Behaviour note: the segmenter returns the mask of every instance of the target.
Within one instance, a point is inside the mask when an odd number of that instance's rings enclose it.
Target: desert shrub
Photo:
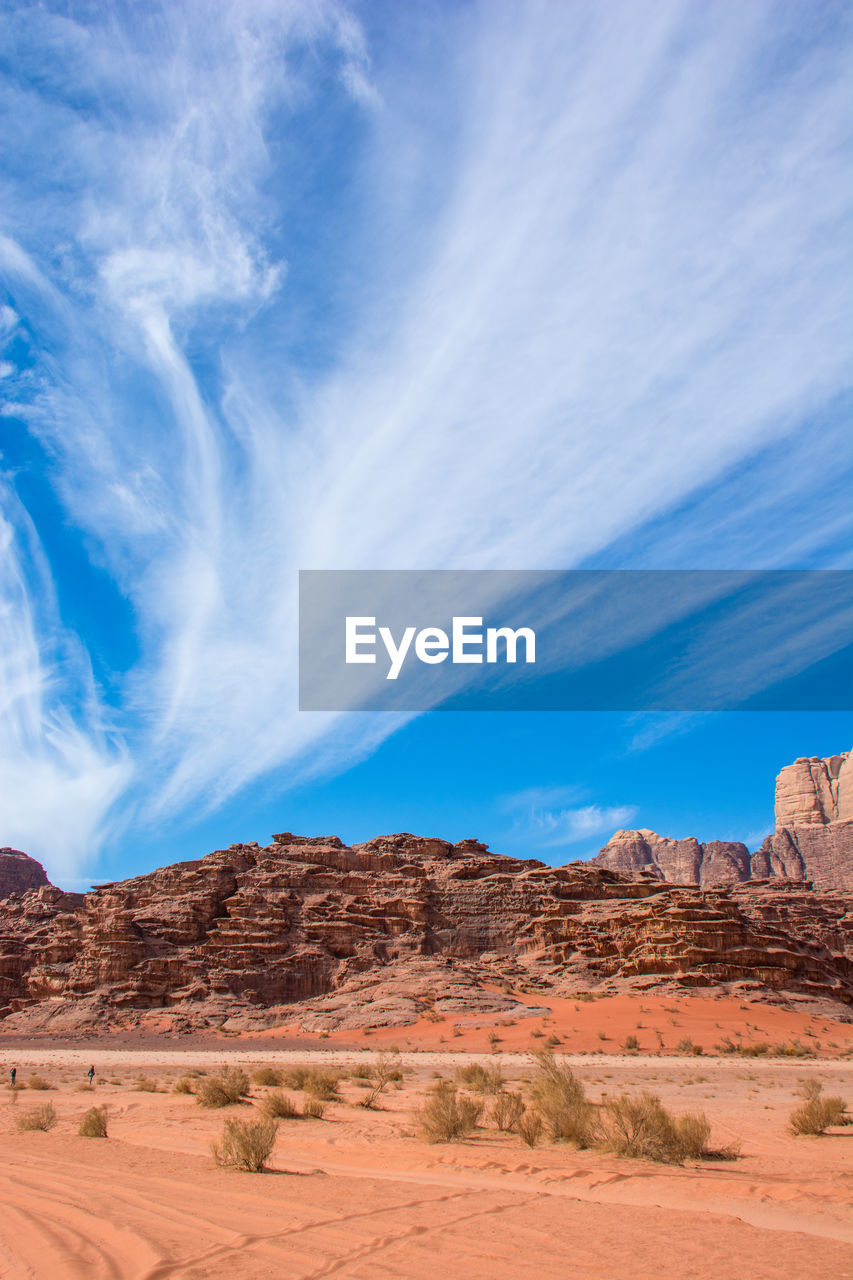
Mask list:
[[[302,1091],[311,1072],[307,1066],[293,1066],[282,1071],[282,1075],[281,1084],[293,1090]]]
[[[323,1119],[325,1112],[325,1105],[323,1101],[316,1097],[308,1096],[303,1105],[302,1114],[308,1118]]]
[[[685,1037],[680,1040],[676,1046],[676,1051],[685,1054],[693,1054],[697,1047],[691,1038]]]
[[[246,1121],[232,1118],[225,1121],[220,1142],[212,1144],[212,1152],[217,1164],[256,1173],[263,1172],[274,1145],[278,1126],[273,1119],[262,1119]]]
[[[542,1120],[549,1137],[553,1140],[569,1142],[580,1148],[590,1147],[595,1142],[597,1122],[596,1109],[586,1100],[583,1085],[567,1066],[558,1064],[552,1053],[542,1052],[533,1055],[538,1066],[530,1087],[532,1103]]]
[[[316,1068],[307,1072],[302,1088],[309,1096],[319,1100],[334,1100],[338,1095],[338,1087],[340,1079],[340,1073],[329,1068]]]
[[[75,1092],[94,1092],[96,1091],[94,1086],[87,1083],[83,1083],[75,1086]]]
[[[133,1091],[138,1091],[152,1093],[158,1092],[159,1090],[157,1081],[148,1077],[138,1077],[133,1086]]]
[[[359,1064],[352,1068],[350,1072],[350,1077],[354,1080],[370,1080],[372,1073],[372,1068],[366,1064]]]
[[[386,1053],[380,1052],[377,1056],[373,1069],[369,1092],[359,1104],[366,1109],[372,1109],[381,1093],[391,1084],[402,1080],[402,1075],[399,1053]]]
[[[638,1038],[634,1034],[629,1034],[626,1038],[623,1048],[627,1051],[636,1051],[640,1047]]]
[[[496,1095],[492,1110],[492,1118],[498,1130],[504,1132],[508,1132],[515,1129],[525,1110],[523,1099],[520,1095],[509,1091],[501,1090]]]
[[[18,1113],[15,1118],[16,1128],[20,1131],[48,1131],[54,1127],[57,1121],[57,1116],[53,1103],[47,1103],[38,1107]]]
[[[842,1098],[835,1096],[827,1097],[823,1095],[821,1083],[815,1081],[807,1081],[801,1086],[800,1093],[806,1100],[803,1105],[792,1112],[789,1118],[789,1128],[795,1136],[823,1134],[828,1127],[845,1124],[847,1120],[846,1104]]]
[[[681,1163],[688,1158],[697,1159],[706,1153],[710,1127],[704,1115],[695,1112],[676,1118],[663,1107],[658,1097],[647,1092],[635,1097],[624,1095],[605,1101],[603,1123],[605,1144],[618,1155],[634,1158],[644,1158],[663,1163]]]
[[[756,1057],[769,1055],[771,1046],[766,1042],[756,1042],[758,1043],[745,1045],[740,1048],[741,1055],[745,1057]]]
[[[582,991],[575,994],[573,998],[577,1001],[584,1002],[592,1002],[595,998],[594,994],[588,991]]]
[[[471,1063],[457,1070],[455,1078],[459,1084],[479,1093],[497,1094],[501,1089],[504,1082],[502,1073],[499,1067],[484,1066],[480,1063]]]
[[[176,1094],[190,1095],[194,1094],[193,1083],[189,1076],[184,1075],[177,1080],[173,1087],[172,1092]]]
[[[280,1070],[267,1066],[259,1068],[252,1072],[251,1080],[255,1085],[263,1086],[280,1087],[283,1083],[283,1076]]]
[[[86,1112],[82,1118],[78,1131],[79,1136],[95,1138],[108,1138],[106,1107],[93,1107]]]
[[[210,1108],[219,1108],[238,1103],[249,1093],[249,1081],[244,1071],[234,1067],[225,1067],[217,1075],[201,1078],[196,1086],[195,1095],[199,1105]]]
[[[541,1139],[543,1128],[542,1118],[537,1111],[524,1111],[517,1123],[517,1132],[528,1147],[534,1148]]]
[[[290,1097],[280,1090],[272,1090],[267,1095],[262,1104],[263,1110],[269,1117],[279,1119],[287,1119],[294,1118],[297,1114],[296,1106]]]
[[[428,1141],[434,1143],[445,1142],[464,1137],[473,1131],[482,1113],[483,1103],[458,1094],[456,1087],[448,1082],[441,1081],[430,1090],[417,1116],[421,1128]]]
[[[36,1091],[47,1091],[56,1088],[41,1076],[33,1076],[26,1082],[26,1086],[30,1089]]]

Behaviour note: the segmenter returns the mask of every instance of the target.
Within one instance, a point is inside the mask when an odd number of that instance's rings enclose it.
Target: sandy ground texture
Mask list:
[[[673,1168],[555,1144],[531,1148],[487,1123],[464,1141],[430,1146],[419,1133],[414,1112],[438,1074],[449,1077],[472,1060],[500,1067],[510,1089],[522,1088],[533,1064],[526,1053],[470,1054],[439,1051],[402,1054],[403,1079],[380,1096],[375,1112],[362,1108],[366,1082],[351,1072],[376,1060],[372,1050],[288,1051],[235,1045],[214,1049],[52,1049],[42,1046],[0,1053],[5,1070],[15,1063],[20,1084],[41,1077],[51,1088],[0,1092],[0,1275],[4,1280],[252,1278],[433,1280],[437,1272],[472,1280],[534,1275],[540,1280],[659,1280],[853,1277],[853,1129],[841,1128],[822,1137],[794,1138],[786,1129],[801,1081],[812,1077],[853,1102],[853,1062],[606,1055],[568,1058],[594,1101],[606,1093],[652,1089],[676,1112],[703,1110],[711,1122],[713,1145],[740,1142],[740,1157]],[[218,1168],[209,1152],[228,1115],[256,1115],[269,1088],[253,1083],[251,1100],[224,1110],[209,1111],[172,1087],[188,1071],[213,1073],[225,1062],[252,1070],[263,1064],[324,1063],[346,1072],[322,1119],[282,1120],[267,1175]],[[76,1136],[81,1115],[94,1104],[107,1104],[109,1136],[106,1140]],[[18,1132],[16,1116],[49,1101],[59,1117],[51,1131]],[[89,1064],[96,1066],[95,1090],[85,1089]],[[287,1089],[300,1111],[306,1095]]]

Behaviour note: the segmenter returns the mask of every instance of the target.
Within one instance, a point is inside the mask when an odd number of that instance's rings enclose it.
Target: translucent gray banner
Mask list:
[[[299,693],[302,711],[547,710],[664,711],[743,710],[845,710],[853,708],[853,574],[849,571],[671,571],[667,570],[537,571],[328,571],[300,572]]]

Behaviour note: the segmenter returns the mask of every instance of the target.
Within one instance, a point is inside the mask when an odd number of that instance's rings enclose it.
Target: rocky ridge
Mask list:
[[[454,843],[402,833],[348,847],[336,836],[307,838],[280,832],[268,847],[243,843],[83,894],[69,894],[47,883],[42,867],[16,850],[0,850],[0,885],[16,884],[0,903],[0,1016],[4,1031],[58,1033],[106,1025],[135,1025],[154,1012],[176,1029],[261,1027],[296,1017],[306,1030],[406,1024],[428,1010],[526,1016],[532,1009],[512,998],[512,989],[568,993],[653,988],[726,990],[768,998],[793,996],[853,1004],[853,899],[850,892],[849,754],[826,761],[800,760],[781,773],[777,788],[777,830],[754,855],[742,843],[668,839],[647,830],[618,832],[595,859],[554,868],[536,860],[503,857],[472,838]]]
[[[337,838],[304,839],[282,832],[267,847],[240,845],[92,891],[81,898],[48,886],[5,900],[0,921],[0,1010],[8,1015],[3,1029],[62,1029],[132,1020],[143,1011],[162,1010],[180,1015],[182,1026],[261,1026],[299,1013],[307,1026],[396,1025],[449,1001],[459,1008],[525,1012],[511,997],[483,990],[484,982],[560,992],[672,986],[791,993],[853,1003],[853,917],[849,898],[781,880],[712,889],[668,885],[649,873],[631,879],[585,862],[559,867],[499,856],[477,841],[448,842],[399,833],[348,848]]]

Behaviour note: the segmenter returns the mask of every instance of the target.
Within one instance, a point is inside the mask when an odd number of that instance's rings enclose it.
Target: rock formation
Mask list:
[[[258,1026],[295,1011],[311,1026],[396,1024],[449,1000],[455,1009],[514,1008],[514,1000],[483,988],[483,983],[522,982],[531,989],[566,991],[669,985],[797,993],[853,1003],[853,928],[849,899],[781,881],[711,889],[665,884],[653,869],[631,879],[587,862],[552,868],[538,861],[501,857],[472,839],[455,844],[400,833],[346,848],[337,837],[304,839],[283,832],[267,848],[244,844],[76,896],[48,886],[8,898],[0,907],[0,1011],[9,1014],[3,1029],[64,1029],[125,1021],[146,1010],[170,1010],[189,1025]]]
[[[756,874],[784,876],[812,882],[816,888],[853,891],[853,757],[850,752],[827,758],[801,758],[781,770],[776,783],[776,832],[767,838],[755,857]]]
[[[25,853],[9,847],[1,847],[0,852],[0,900],[14,893],[21,893],[48,885],[49,881],[42,865]]]
[[[593,861],[594,865],[630,876],[645,873],[667,883],[715,887],[747,881],[751,876],[751,858],[746,846],[742,843],[717,841],[701,844],[693,837],[680,840],[660,836],[650,829],[632,831],[618,830]]]
[[[776,830],[751,857],[743,843],[716,841],[702,844],[692,837],[680,840],[660,836],[651,830],[617,831],[592,862],[597,866],[629,876],[650,875],[669,884],[691,884],[709,888],[772,877],[809,881],[820,890],[853,891],[853,759],[850,752],[828,758],[801,758],[781,770],[776,781],[775,814]]]

